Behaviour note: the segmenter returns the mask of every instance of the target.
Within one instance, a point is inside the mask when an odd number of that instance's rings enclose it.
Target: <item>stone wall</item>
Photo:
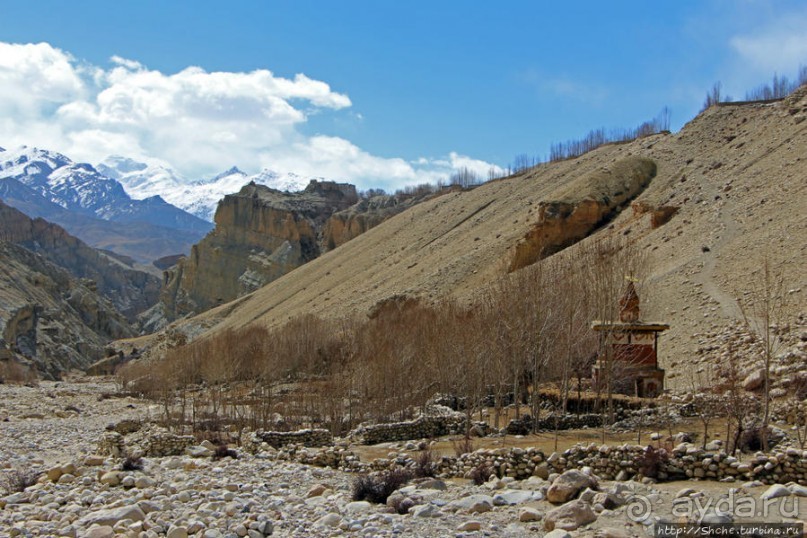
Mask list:
[[[195,438],[189,435],[183,436],[165,432],[148,433],[141,437],[126,439],[120,432],[112,431],[103,434],[98,442],[98,454],[116,457],[123,457],[131,453],[137,453],[144,456],[157,457],[180,455],[185,454],[185,449],[195,444]]]
[[[549,431],[599,427],[602,423],[602,415],[589,413],[577,415],[578,414],[566,414],[550,415],[539,419],[537,425],[537,431]],[[526,435],[533,432],[535,424],[533,418],[527,414],[517,419],[512,419],[506,429],[507,434],[514,435]]]
[[[184,436],[168,433],[156,433],[148,436],[143,444],[143,452],[144,456],[157,457],[181,455],[185,453],[186,448],[190,447],[195,444],[195,438],[189,434]]]
[[[115,457],[122,457],[125,453],[125,444],[123,435],[117,432],[109,432],[103,434],[99,440],[97,452],[100,455],[107,455]]]
[[[244,446],[247,451],[254,452],[260,448],[261,442],[274,448],[280,448],[289,445],[300,445],[308,447],[320,447],[333,444],[333,440],[332,436],[328,430],[322,429],[308,429],[291,432],[259,431],[253,432],[247,436]]]
[[[458,457],[442,455],[436,462],[436,474],[443,478],[467,478],[474,469],[483,466],[501,478],[507,476],[520,480],[535,476],[546,479],[552,474],[589,466],[596,475],[605,480],[627,480],[643,478],[642,470],[647,468],[646,447],[635,445],[612,446],[591,444],[587,446],[576,446],[561,453],[554,453],[548,457],[540,450],[533,448],[517,448],[481,449]],[[689,444],[681,444],[657,465],[657,480],[662,481],[694,479],[699,480],[748,482],[756,480],[766,484],[795,482],[807,486],[807,452],[792,448],[769,454],[758,453],[742,461],[721,451],[706,451]],[[415,467],[416,462],[409,454],[392,452],[388,457],[364,462],[345,446],[334,446],[313,450],[291,445],[278,450],[271,450],[270,458],[338,469],[349,472],[369,472],[400,468]]]
[[[423,416],[411,421],[381,424],[359,427],[350,434],[351,438],[359,440],[366,445],[371,445],[380,443],[420,439],[428,439],[448,435],[455,435],[464,434],[466,429],[465,417],[452,415],[450,416]],[[486,423],[474,423],[472,425],[475,435],[487,435],[489,428]]]

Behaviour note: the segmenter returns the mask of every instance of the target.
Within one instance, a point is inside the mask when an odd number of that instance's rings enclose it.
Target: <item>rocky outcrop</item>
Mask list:
[[[70,273],[73,277],[87,280],[86,286],[112,302],[116,309],[131,321],[135,320],[137,314],[146,310],[156,303],[159,296],[160,281],[156,276],[130,268],[116,259],[90,247],[58,226],[39,218],[32,219],[14,208],[0,202],[0,240],[16,244],[39,255]],[[78,307],[82,299],[75,297],[74,302]]]
[[[330,182],[312,181],[302,193],[285,193],[252,183],[245,186],[236,194],[226,196],[220,203],[215,216],[216,228],[192,249],[190,256],[165,273],[161,298],[165,315],[170,318],[203,311],[253,291],[320,255],[322,230],[330,216],[357,203],[358,197],[355,186]]]
[[[0,359],[27,367],[48,378],[57,378],[60,373],[73,368],[81,369],[104,356],[104,348],[109,340],[133,336],[134,332],[127,321],[109,301],[99,295],[93,281],[75,278],[64,269],[50,262],[43,257],[17,245],[0,240],[0,266],[4,267],[0,275]]]
[[[620,160],[610,167],[598,171],[570,184],[557,200],[541,202],[538,209],[538,219],[532,229],[516,244],[510,263],[509,270],[514,271],[539,261],[583,239],[613,217],[632,200],[642,192],[656,174],[656,164],[650,159],[633,157]]]
[[[430,190],[410,194],[400,193],[390,195],[382,194],[363,199],[349,208],[335,213],[328,219],[322,231],[321,247],[325,250],[331,250],[362,234],[386,220],[423,201],[437,195]]]

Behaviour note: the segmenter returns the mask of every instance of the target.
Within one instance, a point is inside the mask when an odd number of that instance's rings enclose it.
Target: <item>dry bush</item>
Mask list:
[[[438,463],[438,457],[431,449],[424,449],[414,460],[415,464],[413,470],[415,478],[427,478],[435,477],[437,473]]]
[[[120,467],[121,471],[129,472],[134,471],[142,471],[144,467],[144,462],[142,457],[130,454],[127,454],[122,462]]]
[[[475,485],[480,486],[486,483],[491,477],[495,475],[493,468],[489,465],[485,463],[481,463],[470,471],[469,477]]]
[[[662,448],[657,448],[648,444],[637,463],[638,469],[642,476],[657,479],[659,475],[663,470],[669,460],[669,456],[666,450]]]
[[[225,444],[218,444],[216,448],[212,457],[215,460],[219,460],[228,457],[232,459],[238,459],[238,454],[235,450],[230,448]]]
[[[473,441],[470,437],[465,437],[460,440],[456,440],[452,441],[452,446],[457,457],[474,452],[475,448]]]
[[[402,487],[411,479],[411,475],[405,470],[401,469],[394,469],[374,475],[361,475],[355,478],[352,487],[352,499],[355,501],[361,501],[365,500],[377,504],[384,504],[392,493]]]
[[[23,469],[15,468],[6,470],[0,473],[0,488],[7,494],[22,492],[27,488],[37,483],[38,480],[42,473],[31,469]]]

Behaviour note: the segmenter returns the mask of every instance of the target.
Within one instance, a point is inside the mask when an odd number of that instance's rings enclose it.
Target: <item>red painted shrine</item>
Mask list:
[[[619,301],[619,322],[603,321],[592,322],[592,328],[600,333],[600,352],[592,371],[594,384],[605,390],[610,379],[612,392],[642,397],[656,397],[664,390],[664,370],[659,368],[657,354],[659,333],[670,328],[667,324],[640,321],[639,298],[633,282],[629,282],[625,292]]]

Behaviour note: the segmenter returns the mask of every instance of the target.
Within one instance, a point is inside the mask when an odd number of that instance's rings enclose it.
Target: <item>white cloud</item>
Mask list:
[[[333,90],[328,84],[297,73],[293,78],[279,77],[264,68],[250,72],[208,72],[196,66],[171,74],[154,71],[136,60],[113,56],[109,68],[83,64],[69,54],[46,43],[24,45],[0,43],[0,145],[7,147],[24,144],[57,150],[77,160],[98,162],[112,153],[138,159],[171,163],[184,177],[195,178],[210,175],[235,164],[251,172],[265,167],[273,170],[352,181],[364,187],[381,186],[388,188],[440,179],[461,166],[486,172],[492,165],[453,153],[444,160],[424,159],[412,164],[403,159],[374,156],[339,136],[305,136],[299,129],[309,114],[341,110],[353,106],[348,96]]]
[[[758,75],[768,76],[774,73],[785,74],[793,73],[801,65],[807,65],[807,11],[777,15],[775,19],[767,22],[762,27],[751,33],[744,35],[736,35],[730,39],[730,46],[739,56],[739,64],[747,71],[751,71]]]

